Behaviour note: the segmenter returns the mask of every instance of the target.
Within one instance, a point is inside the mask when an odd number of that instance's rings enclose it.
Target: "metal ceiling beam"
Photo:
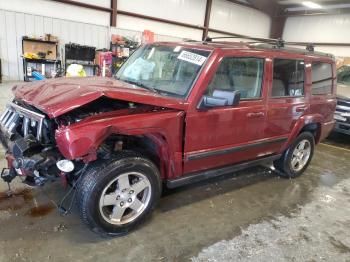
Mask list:
[[[238,5],[240,5],[248,7],[255,9],[259,9],[257,8],[252,4],[250,2],[248,3],[242,2],[244,1],[234,0],[228,0],[228,1]]]
[[[83,3],[84,2],[78,2],[70,0],[51,0],[57,2],[71,5],[75,6],[82,7],[94,10],[107,12],[111,13],[113,12],[112,8],[108,8],[95,5]]]
[[[207,0],[206,3],[205,17],[204,22],[204,27],[202,36],[202,40],[205,40],[207,38],[208,34],[209,25],[210,21],[210,17],[212,4],[212,0]]]
[[[116,27],[117,23],[117,0],[111,0],[111,6],[112,12],[110,16],[110,26],[115,27]]]
[[[277,38],[282,38],[284,28],[287,17],[272,17],[271,19],[271,23],[270,38],[279,39]]]

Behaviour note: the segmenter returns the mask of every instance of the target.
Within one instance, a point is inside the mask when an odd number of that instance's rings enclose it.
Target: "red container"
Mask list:
[[[144,30],[142,37],[142,42],[145,43],[153,43],[154,41],[154,32],[153,32],[149,30]]]
[[[105,64],[108,65],[112,64],[112,52],[108,52],[110,51],[106,52],[99,52],[98,56],[99,56],[98,62],[101,67],[103,66],[103,61],[105,61]]]
[[[108,51],[109,52],[103,52],[99,51],[101,52],[97,52],[97,62],[99,66],[100,70],[98,71],[100,71],[99,75],[102,76],[106,76],[111,77],[112,75],[112,57],[112,52]]]

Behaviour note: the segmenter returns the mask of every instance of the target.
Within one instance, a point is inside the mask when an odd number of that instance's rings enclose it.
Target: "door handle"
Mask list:
[[[299,106],[301,107],[296,107],[296,112],[304,112],[309,108],[306,106]]]
[[[248,113],[247,116],[248,117],[250,118],[261,117],[265,116],[265,113],[263,112],[250,112],[252,113]]]

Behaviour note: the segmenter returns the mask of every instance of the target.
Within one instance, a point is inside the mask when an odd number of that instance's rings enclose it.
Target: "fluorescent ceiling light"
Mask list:
[[[316,9],[322,9],[322,6],[314,2],[310,1],[303,1],[302,4],[307,7],[309,8]]]

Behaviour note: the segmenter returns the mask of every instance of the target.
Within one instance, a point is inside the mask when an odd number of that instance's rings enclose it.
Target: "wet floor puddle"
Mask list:
[[[33,195],[32,190],[28,189],[16,189],[18,190],[14,190],[10,193],[7,192],[9,191],[1,192],[0,193],[0,211],[3,210],[17,210],[21,208],[25,205],[29,203],[33,199]]]
[[[41,217],[47,215],[56,208],[55,207],[52,202],[51,204],[50,202],[45,204],[44,204],[34,207],[30,209],[26,212],[26,215],[33,217]]]
[[[0,192],[0,211],[13,211],[18,210],[29,204],[33,201],[34,197],[33,193],[31,189],[19,189],[13,190],[10,194],[8,191]],[[34,200],[35,206],[26,211],[25,215],[33,217],[41,217],[46,215],[50,213],[56,207],[51,202],[43,204],[37,205]]]
[[[335,185],[338,181],[336,176],[335,175],[335,174],[328,170],[327,171],[320,175],[320,183],[325,186],[331,187]]]

